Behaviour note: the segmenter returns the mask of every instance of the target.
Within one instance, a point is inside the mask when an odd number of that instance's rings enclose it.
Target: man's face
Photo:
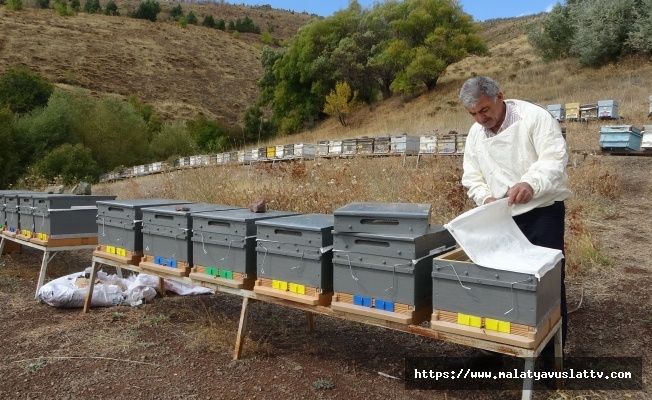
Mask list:
[[[503,97],[502,93],[499,92],[495,101],[487,96],[483,96],[473,108],[467,108],[471,116],[473,116],[476,121],[484,127],[488,129],[499,128],[501,123],[502,123],[504,110]]]

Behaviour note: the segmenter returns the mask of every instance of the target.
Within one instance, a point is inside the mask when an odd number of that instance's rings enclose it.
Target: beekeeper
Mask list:
[[[565,200],[573,195],[567,187],[566,167],[568,159],[567,147],[558,122],[546,109],[524,100],[505,99],[496,82],[488,77],[473,77],[465,82],[460,91],[461,102],[475,121],[468,134],[464,154],[462,183],[468,190],[468,196],[479,206],[507,196],[509,205],[513,205],[512,216],[517,225],[532,244],[564,251]],[[563,319],[562,334],[565,343],[567,327],[567,311],[564,279],[565,275],[565,263],[562,259],[561,315]],[[550,357],[554,356],[552,340],[541,355]]]

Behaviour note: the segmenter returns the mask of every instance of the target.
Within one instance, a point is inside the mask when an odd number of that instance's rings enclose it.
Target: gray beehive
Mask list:
[[[257,277],[288,282],[320,289],[325,292],[332,290],[332,254],[334,217],[330,215],[318,214],[305,214],[257,221]]]
[[[413,306],[424,304],[431,296],[431,281],[430,277],[432,258],[447,251],[455,245],[455,240],[443,226],[432,226],[425,234],[403,235],[377,234],[350,234],[334,232],[334,255],[333,262],[334,272],[333,283],[335,292],[340,292],[362,297],[363,301],[379,300]]]
[[[209,268],[209,275],[215,276],[220,275],[231,276],[235,272],[252,276],[256,274],[256,221],[293,215],[298,213],[269,210],[263,213],[255,213],[247,209],[237,209],[235,210],[209,212],[193,214],[193,238],[192,236],[194,264]]]
[[[142,230],[143,238],[143,254],[154,257],[154,263],[163,266],[180,268],[179,263],[186,263],[190,268],[193,263],[192,244],[191,240],[193,225],[191,214],[213,211],[220,211],[236,209],[240,207],[203,203],[190,203],[186,204],[165,205],[142,208],[143,220]]]
[[[428,230],[431,208],[430,204],[394,203],[354,202],[333,211],[335,217],[334,230],[340,233],[362,233],[400,235],[412,236],[425,234]]]
[[[458,249],[433,259],[432,263],[433,297],[433,309],[447,311],[535,327],[545,323],[560,303],[561,283],[561,261],[538,280],[535,275],[482,267],[471,262],[461,249]]]
[[[31,196],[32,204],[33,232],[37,239],[42,240],[87,237],[97,237],[96,217],[97,213],[96,201],[114,200],[116,196],[110,195],[97,195],[87,196],[59,194],[36,193]]]
[[[32,196],[38,193],[23,192],[17,195],[17,199],[18,223],[19,232],[18,233],[19,237],[23,239],[29,239],[34,231],[33,204]]]
[[[2,190],[0,193],[0,225],[2,225],[0,231],[7,231],[7,233],[15,233],[19,228],[18,194],[27,193],[34,193],[29,191],[13,190]]]
[[[601,119],[619,119],[618,108],[618,100],[599,100],[598,103],[598,117]]]
[[[133,200],[97,201],[98,212],[97,217],[98,241],[100,245],[117,247],[128,251],[142,253],[143,248],[142,223],[142,208],[148,207],[188,203],[179,200],[161,199],[137,199]]]

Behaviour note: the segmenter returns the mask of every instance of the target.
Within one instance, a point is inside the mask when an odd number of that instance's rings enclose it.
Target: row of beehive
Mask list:
[[[553,104],[547,106],[547,110],[560,122],[569,121],[583,121],[603,119],[605,120],[614,119],[619,120],[621,117],[618,110],[619,104],[618,100],[600,100],[596,103],[584,103],[574,102],[562,104]],[[649,114],[652,114],[652,95],[649,98],[650,103],[649,110]]]
[[[171,164],[164,162],[158,162],[126,168],[119,171],[102,175],[99,181],[109,181],[158,173],[178,169],[193,168],[234,163],[247,164],[258,162],[300,159],[309,159],[319,157],[333,157],[367,155],[398,155],[437,154],[463,154],[466,134],[451,133],[442,135],[427,135],[417,136],[403,135],[368,138],[368,137],[337,140],[324,140],[317,143],[298,143],[265,147],[208,155],[202,155],[183,157],[177,159]]]
[[[99,245],[95,255],[138,265],[144,270],[164,276],[187,276],[197,284],[208,283],[244,289],[305,304],[327,306],[335,310],[405,324],[419,323],[429,318],[442,329],[475,329],[497,340],[533,344],[535,333],[540,334],[558,306],[560,282],[559,267],[539,280],[516,273],[499,272],[477,266],[460,256],[460,250],[449,252],[455,245],[454,239],[443,227],[429,225],[431,206],[420,204],[354,203],[335,210],[332,215],[294,213],[278,211],[255,213],[247,209],[223,205],[188,203],[171,200],[98,201],[98,223]]]
[[[602,150],[611,151],[652,151],[652,125],[645,125],[642,130],[631,125],[611,125],[609,126],[602,126],[600,130],[600,145]]]
[[[83,196],[63,194],[51,194],[29,191],[8,191],[0,191],[1,208],[0,229],[4,235],[46,246],[85,244],[92,244],[97,243],[97,229],[96,220],[97,210],[96,201],[101,200],[113,200],[117,196]]]

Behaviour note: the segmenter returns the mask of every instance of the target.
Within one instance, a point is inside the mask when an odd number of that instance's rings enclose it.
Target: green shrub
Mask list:
[[[187,24],[187,22],[186,18],[182,16],[183,17],[179,17],[179,20],[178,18],[177,22],[182,28],[186,28]]]
[[[22,10],[23,8],[23,4],[22,0],[7,0],[6,2],[6,6],[7,10],[16,10],[14,11]]]
[[[157,15],[161,10],[161,6],[157,1],[153,0],[146,0],[145,2],[141,2],[137,11],[133,15],[134,18],[141,19],[145,19],[154,22],[157,20]]]
[[[216,28],[216,23],[214,17],[211,15],[206,15],[203,20],[201,24],[202,26],[210,28]]]
[[[224,19],[221,19],[216,22],[216,28],[223,31],[226,30],[226,24]]]
[[[81,8],[80,0],[71,0],[71,2],[70,7],[75,11],[73,12],[78,12],[82,9]]]
[[[240,33],[236,30],[237,31],[233,31],[233,38],[235,39],[239,39],[240,35]]]
[[[87,0],[84,6],[84,12],[91,14],[96,13],[101,13],[102,11],[101,7],[100,2],[99,0]]]
[[[188,24],[196,25],[198,24],[198,20],[195,14],[191,11],[187,14],[186,19]]]
[[[120,14],[117,5],[114,0],[110,0],[107,4],[105,9],[104,12],[105,15],[115,16],[119,16]]]
[[[49,9],[50,7],[50,1],[48,0],[37,0],[37,7],[43,9]],[[1,1],[0,3],[1,5]]]
[[[52,85],[44,78],[40,75],[24,67],[18,67],[6,70],[0,77],[0,107],[8,107],[13,113],[20,114],[28,112],[38,107],[42,107],[46,105],[54,89]]]
[[[170,18],[175,21],[178,21],[184,15],[181,4],[177,4],[177,5],[171,8],[169,12]]]
[[[261,41],[265,44],[270,45],[273,43],[273,38],[270,32],[264,32],[261,37]]]
[[[96,181],[99,174],[99,170],[97,164],[93,158],[91,150],[85,147],[81,143],[75,144],[65,144],[53,150],[37,162],[34,166],[34,171],[39,175],[50,180],[60,177],[64,184],[71,184],[81,180],[93,182]]]
[[[62,16],[71,16],[75,15],[75,11],[72,7],[67,5],[68,4],[65,1],[61,2],[57,2],[54,4],[54,8],[57,13]]]
[[[183,122],[169,123],[164,125],[160,133],[156,135],[151,144],[151,152],[155,159],[160,160],[167,159],[174,156],[194,154],[195,150],[195,146],[186,126]]]

